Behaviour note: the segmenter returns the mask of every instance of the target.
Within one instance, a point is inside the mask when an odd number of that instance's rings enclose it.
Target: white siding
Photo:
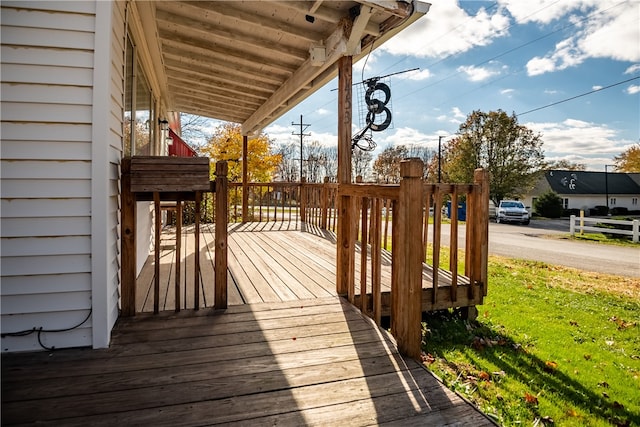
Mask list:
[[[117,141],[94,140],[94,74],[95,50],[96,2],[45,2],[3,1],[1,34],[2,76],[1,130],[2,140],[0,174],[2,189],[0,274],[2,282],[2,333],[9,333],[41,327],[45,330],[64,329],[80,324],[92,312],[93,284],[92,214],[94,205],[93,182],[96,143],[119,147]],[[47,347],[89,346],[93,344],[92,318],[77,328],[66,332],[41,334],[40,341]],[[2,351],[39,350],[37,334],[23,337],[3,337]],[[110,275],[117,266],[113,253],[113,237],[110,243],[109,257],[96,262],[109,263]],[[107,293],[112,294],[118,282],[104,276],[102,287],[111,286]],[[104,227],[115,235],[117,226],[110,212],[111,223]],[[103,194],[98,196],[107,199],[114,195]]]

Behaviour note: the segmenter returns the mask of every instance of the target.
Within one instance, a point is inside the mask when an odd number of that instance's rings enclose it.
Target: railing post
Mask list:
[[[393,252],[398,252],[396,259],[399,263],[397,271],[398,278],[391,292],[391,322],[392,333],[396,339],[399,351],[403,354],[416,359],[421,355],[422,272],[422,235],[415,230],[421,230],[422,222],[422,186],[423,162],[419,159],[413,158],[402,161],[400,165],[401,176],[399,202],[398,235],[398,247],[393,247]]]
[[[327,224],[329,204],[329,191],[328,187],[329,181],[329,177],[324,177],[324,182],[322,187],[321,198],[321,229],[326,230],[327,228]]]
[[[122,316],[134,316],[136,309],[136,202],[134,194],[131,191],[131,158],[123,158],[121,166],[121,231],[122,235],[121,246],[121,252],[122,268],[121,272],[122,288]]]
[[[215,290],[214,309],[227,309],[227,261],[228,257],[227,253],[228,247],[227,243],[228,223],[228,180],[227,176],[228,170],[228,166],[226,161],[220,161],[216,163],[216,206],[215,235]]]
[[[632,242],[634,243],[638,243],[640,239],[640,221],[636,219],[632,221]]]
[[[243,155],[242,160],[242,222],[244,223],[249,222],[248,205],[249,192],[248,179],[248,136],[243,134],[243,142],[242,151]],[[227,175],[225,172],[225,177]]]
[[[306,183],[306,177],[302,177],[300,181],[300,206],[299,213],[301,222],[306,222],[307,218],[306,217],[306,210],[308,201],[308,197]]]
[[[474,237],[474,244],[476,248],[476,256],[474,269],[474,274],[479,280],[482,290],[482,295],[487,295],[488,265],[488,233],[489,211],[489,172],[485,169],[475,169],[474,176],[474,183],[480,185],[481,191],[478,195],[475,210],[476,233]]]

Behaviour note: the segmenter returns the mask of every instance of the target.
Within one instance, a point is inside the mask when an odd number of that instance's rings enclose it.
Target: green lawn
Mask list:
[[[585,272],[540,263],[496,257],[489,257],[489,292],[484,305],[479,307],[478,321],[464,321],[451,312],[435,313],[425,317],[424,338],[425,364],[445,381],[448,386],[466,396],[501,425],[618,426],[640,425],[640,280]]]

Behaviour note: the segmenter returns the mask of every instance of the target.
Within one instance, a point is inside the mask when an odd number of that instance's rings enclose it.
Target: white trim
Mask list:
[[[108,252],[107,247],[109,228],[108,205],[109,193],[109,143],[110,133],[108,117],[111,113],[111,98],[110,94],[111,82],[110,72],[112,67],[111,59],[112,11],[113,2],[96,1],[94,62],[93,73],[92,153],[91,210],[91,246],[92,328],[92,348],[105,348],[109,345],[111,330],[109,310],[110,287],[108,281]]]

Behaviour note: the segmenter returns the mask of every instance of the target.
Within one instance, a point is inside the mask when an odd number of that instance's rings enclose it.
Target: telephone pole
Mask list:
[[[299,133],[292,132],[292,135],[299,136],[300,140],[300,181],[302,180],[303,174],[303,136],[310,136],[310,134],[305,134],[304,132],[311,124],[303,124],[303,115],[300,115],[300,123],[292,122],[292,126],[299,126]]]

